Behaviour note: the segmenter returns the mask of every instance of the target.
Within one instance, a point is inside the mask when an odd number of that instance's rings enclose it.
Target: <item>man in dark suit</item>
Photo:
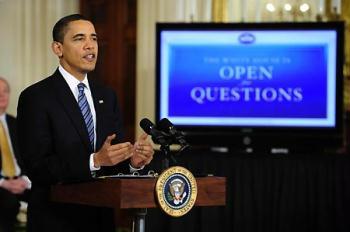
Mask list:
[[[8,83],[5,78],[0,77],[0,121],[1,125],[0,129],[4,131],[9,150],[8,157],[5,157],[5,152],[0,148],[1,153],[0,158],[0,232],[9,232],[14,231],[14,226],[16,222],[16,217],[19,211],[20,204],[19,201],[24,199],[24,194],[31,184],[28,177],[22,175],[23,173],[23,168],[19,154],[17,143],[17,134],[16,119],[12,116],[6,113],[9,101],[10,88]]]
[[[84,181],[93,180],[96,176],[114,173],[128,173],[141,169],[152,160],[154,152],[151,143],[147,140],[147,134],[142,134],[134,145],[129,142],[121,142],[122,134],[120,114],[115,93],[110,89],[95,82],[87,77],[87,73],[95,68],[98,52],[97,36],[93,24],[83,16],[75,14],[64,17],[57,22],[53,29],[53,37],[52,50],[58,56],[60,65],[53,75],[25,89],[20,95],[17,112],[19,139],[20,148],[28,175],[32,182],[32,189],[28,204],[28,231],[38,232],[43,231],[114,231],[112,209],[54,203],[50,201],[50,186],[59,182]]]

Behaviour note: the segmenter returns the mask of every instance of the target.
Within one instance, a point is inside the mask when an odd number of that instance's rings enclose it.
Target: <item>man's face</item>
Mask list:
[[[5,112],[8,106],[9,100],[9,88],[7,84],[7,83],[2,80],[0,80],[0,111]]]
[[[91,22],[84,20],[77,20],[69,23],[65,33],[63,43],[54,42],[58,46],[58,50],[53,51],[60,57],[60,64],[70,73],[74,76],[79,79],[83,78],[85,74],[93,70],[94,70],[96,64],[98,51],[97,36],[93,25]]]

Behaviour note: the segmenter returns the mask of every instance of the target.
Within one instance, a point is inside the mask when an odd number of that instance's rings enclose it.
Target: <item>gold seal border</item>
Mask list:
[[[197,185],[196,180],[192,173],[187,169],[183,167],[179,166],[174,166],[167,169],[160,174],[157,180],[155,190],[156,196],[161,209],[167,214],[170,216],[175,217],[180,217],[184,215],[190,211],[194,205],[196,201],[197,195]],[[190,186],[191,193],[189,194],[191,195],[187,202],[184,206],[179,209],[174,209],[168,206],[164,197],[163,193],[164,185],[169,178],[173,175],[175,175],[176,174],[181,174],[187,178],[189,182]]]

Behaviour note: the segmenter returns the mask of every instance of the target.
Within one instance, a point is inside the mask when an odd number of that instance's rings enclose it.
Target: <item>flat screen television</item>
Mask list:
[[[167,118],[180,130],[184,132],[189,143],[194,146],[228,147],[245,151],[263,149],[286,152],[308,150],[320,150],[338,148],[343,145],[343,96],[344,26],[344,22],[330,22],[286,23],[158,23],[156,27],[156,120]]]

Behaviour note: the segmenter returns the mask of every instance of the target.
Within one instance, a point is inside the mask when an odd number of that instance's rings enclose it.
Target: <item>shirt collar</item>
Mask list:
[[[6,113],[4,113],[0,115],[0,120],[4,122],[6,121]]]
[[[87,76],[87,74],[85,74],[83,81],[80,81],[68,72],[60,65],[59,65],[58,69],[69,86],[72,91],[78,87],[76,86],[80,83],[84,83],[86,87],[86,88],[90,90],[89,84]]]

